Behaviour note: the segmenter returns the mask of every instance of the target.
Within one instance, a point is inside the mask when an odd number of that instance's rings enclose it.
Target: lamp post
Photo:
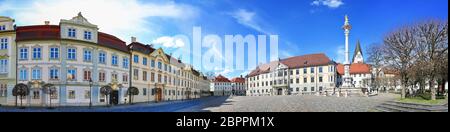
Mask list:
[[[89,84],[90,88],[89,95],[90,99],[89,108],[92,108],[92,88],[93,82],[91,78],[89,80]]]

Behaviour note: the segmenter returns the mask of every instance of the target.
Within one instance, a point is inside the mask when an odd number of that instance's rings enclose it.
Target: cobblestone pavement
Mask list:
[[[219,106],[213,107],[206,107],[202,110],[206,111],[217,112],[366,112],[370,111],[375,107],[386,101],[394,100],[400,96],[392,94],[379,94],[381,95],[370,97],[350,97],[346,98],[342,97],[327,97],[310,95],[296,96],[277,96],[255,97],[234,97],[230,98],[223,104]]]
[[[245,97],[241,96],[229,97],[208,97],[196,100],[180,101],[175,101],[159,103],[143,103],[132,105],[128,105],[109,107],[94,107],[90,109],[87,107],[63,107],[54,109],[38,108],[32,108],[20,109],[12,107],[0,107],[0,112],[365,112],[369,111],[376,106],[384,102],[398,98],[398,95],[388,94],[379,94],[381,95],[370,97],[350,97],[346,98],[342,97],[327,97],[310,95],[298,96],[275,96],[253,97]]]

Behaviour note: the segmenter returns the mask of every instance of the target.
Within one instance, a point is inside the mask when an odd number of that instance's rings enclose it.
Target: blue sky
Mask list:
[[[350,38],[350,51],[353,51],[357,40],[361,41],[364,52],[370,44],[381,43],[383,36],[397,27],[430,19],[448,20],[448,0],[92,0],[80,2],[76,0],[67,0],[63,1],[57,0],[0,0],[0,15],[14,17],[18,25],[43,24],[43,20],[50,20],[54,25],[61,19],[69,19],[81,11],[86,18],[92,23],[99,25],[100,30],[115,35],[128,42],[131,36],[137,36],[139,41],[146,43],[155,43],[157,47],[162,47],[168,51],[184,46],[173,41],[170,36],[179,34],[192,35],[192,27],[197,26],[202,27],[202,34],[216,34],[220,36],[239,34],[247,35],[274,34],[279,36],[279,54],[281,58],[312,53],[326,53],[332,60],[343,61],[344,34],[341,28],[344,22],[344,15],[348,14],[353,27]],[[218,74],[223,74],[229,77],[238,76],[249,71],[235,71],[231,69],[214,71]]]

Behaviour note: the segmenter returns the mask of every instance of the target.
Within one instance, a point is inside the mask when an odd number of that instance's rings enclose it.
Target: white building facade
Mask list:
[[[276,61],[266,64],[260,65],[247,76],[247,96],[263,96],[286,95],[318,94],[327,94],[327,89],[331,89],[335,88],[337,74],[336,73],[336,63],[323,54],[311,54],[308,55],[293,57],[278,61]]]

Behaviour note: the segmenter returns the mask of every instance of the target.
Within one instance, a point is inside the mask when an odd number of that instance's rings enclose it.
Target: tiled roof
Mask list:
[[[98,44],[103,46],[115,49],[121,51],[125,52],[129,52],[128,48],[125,42],[118,38],[112,35],[106,34],[107,33],[98,32]]]
[[[288,66],[288,68],[293,69],[306,67],[319,66],[332,64],[336,63],[331,60],[324,54],[322,53],[318,53],[320,54],[312,54],[300,56],[293,57],[281,60],[281,64]],[[261,65],[249,73],[248,77],[250,77],[262,74],[267,73],[274,70],[278,67],[279,61],[274,61],[267,64],[265,64]]]
[[[231,79],[231,82],[238,83],[245,83],[245,78],[242,78],[239,77]]]
[[[359,63],[355,63],[350,65],[350,74],[370,74],[371,72],[371,66],[369,64]],[[342,75],[346,74],[344,72],[344,65],[342,64],[338,64],[337,66],[337,70],[338,74]]]
[[[16,32],[17,34],[16,41],[39,40],[59,40],[61,39],[60,34],[60,26],[56,25],[36,25],[34,26],[25,26],[17,27],[17,31]],[[128,48],[126,46],[125,42],[116,37],[115,36],[100,32],[98,32],[98,43],[99,45],[119,50],[121,51],[128,52]]]
[[[138,42],[132,42],[132,43],[127,46],[132,48],[131,49],[131,50],[140,52],[144,54],[149,54],[155,51],[155,50],[152,46],[143,44]]]
[[[300,56],[293,57],[282,60],[281,63],[286,65],[291,69],[302,68],[307,67],[318,66],[327,65],[333,62],[324,54],[322,53],[319,54],[312,54]]]
[[[59,40],[60,38],[60,26],[56,25],[37,25],[33,26],[23,26],[17,27],[16,34],[16,41],[36,40]]]
[[[214,80],[214,82],[231,82],[229,79],[221,75],[217,76]]]

